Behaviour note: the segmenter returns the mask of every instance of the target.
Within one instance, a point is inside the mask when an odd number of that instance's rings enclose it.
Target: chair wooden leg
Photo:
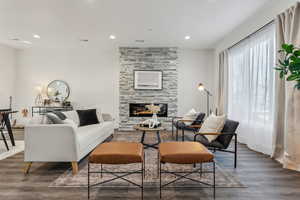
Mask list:
[[[74,162],[71,162],[72,166],[72,174],[75,175],[78,173],[78,163],[76,161],[72,161]]]
[[[26,165],[24,169],[24,174],[28,174],[30,170],[32,163],[33,162],[29,162],[27,163],[26,164]]]

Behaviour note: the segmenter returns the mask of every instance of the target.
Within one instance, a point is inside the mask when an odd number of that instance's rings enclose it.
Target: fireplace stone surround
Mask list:
[[[149,47],[145,48],[131,47],[119,47],[120,61],[121,70],[120,68],[119,89],[119,130],[132,130],[133,126],[150,117],[130,117],[130,103],[149,103],[153,102],[156,103],[167,104],[168,109],[167,116],[159,117],[159,121],[169,128],[171,128],[171,118],[177,116],[178,86],[178,81],[177,68],[178,62],[177,47]],[[163,90],[134,90],[134,70],[159,70],[163,71]]]

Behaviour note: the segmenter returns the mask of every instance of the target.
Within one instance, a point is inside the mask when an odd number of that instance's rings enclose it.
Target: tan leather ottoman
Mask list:
[[[137,173],[141,174],[141,185],[128,181],[130,183],[141,188],[141,194],[143,200],[143,184],[145,172],[145,167],[144,148],[141,143],[129,142],[110,142],[101,144],[91,153],[89,157],[88,168],[88,200],[90,197],[90,187],[103,184],[120,178],[126,181],[128,179],[122,178],[132,174],[137,174]],[[102,165],[107,164],[121,165],[124,164],[132,164],[134,163],[141,163],[141,170],[132,171],[128,172],[112,172],[103,170]],[[115,176],[117,178],[112,178],[112,179],[97,183],[93,185],[90,185],[90,174],[94,173],[100,173],[102,178],[102,173],[107,173]],[[90,164],[100,164],[101,168],[100,172],[90,172]]]
[[[195,182],[204,184],[209,185],[213,188],[213,194],[215,199],[215,168],[214,155],[203,145],[197,142],[167,142],[159,144],[158,155],[158,170],[160,182],[160,199],[161,197],[161,189],[166,186],[179,180],[184,178]],[[213,170],[205,173],[213,173],[213,184],[204,183],[198,180],[187,177],[187,176],[194,173],[199,173],[199,170],[201,170],[201,174],[202,174],[202,163],[213,163]],[[192,171],[186,172],[173,172],[162,169],[162,164],[166,163],[181,164],[196,164],[201,163],[201,168]],[[163,173],[168,174],[172,174],[180,178],[178,178],[170,182],[163,185],[162,184],[161,176]]]

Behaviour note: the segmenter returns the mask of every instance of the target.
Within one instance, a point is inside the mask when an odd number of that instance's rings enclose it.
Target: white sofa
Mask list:
[[[28,174],[32,162],[72,162],[73,174],[78,173],[78,162],[93,150],[98,145],[104,141],[114,133],[114,124],[111,117],[107,117],[109,114],[103,114],[109,119],[103,120],[102,116],[99,124],[97,124],[79,127],[68,124],[49,124],[42,121],[46,121],[40,117],[32,120],[31,123],[25,126],[25,148],[24,152],[25,154],[24,161],[28,162],[24,172]],[[72,119],[77,126],[79,123],[79,118],[76,111],[64,112],[68,119]]]

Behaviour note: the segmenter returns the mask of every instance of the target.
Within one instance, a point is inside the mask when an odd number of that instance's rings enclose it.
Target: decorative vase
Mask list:
[[[156,113],[153,113],[152,119],[154,123],[158,123],[158,118]]]
[[[44,102],[43,103],[43,98],[41,94],[40,93],[36,96],[35,101],[35,105],[38,106],[42,106]]]

